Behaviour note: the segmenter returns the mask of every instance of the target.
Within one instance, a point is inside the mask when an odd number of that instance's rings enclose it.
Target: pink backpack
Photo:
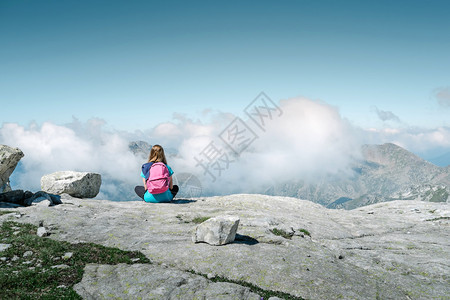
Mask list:
[[[149,193],[154,194],[158,194],[166,192],[169,188],[170,175],[167,167],[163,162],[158,162],[152,164],[149,171],[149,177],[147,181],[147,188]]]

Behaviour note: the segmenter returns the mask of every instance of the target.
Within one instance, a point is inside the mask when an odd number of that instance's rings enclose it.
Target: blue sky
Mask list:
[[[46,121],[61,124],[70,123],[73,117],[85,121],[95,117],[105,120],[109,127],[119,130],[147,129],[172,119],[174,112],[200,119],[205,108],[240,115],[244,107],[262,91],[275,101],[300,96],[323,101],[337,108],[342,116],[357,126],[381,128],[386,126],[403,127],[413,126],[429,128],[450,125],[448,91],[450,84],[450,32],[450,1],[229,1],[218,4],[211,1],[16,1],[0,0],[0,83],[1,121],[17,123],[26,126],[33,121],[39,124]],[[377,115],[377,110],[387,116],[384,121]],[[436,95],[444,95],[440,102]]]
[[[0,0],[0,143],[20,148],[26,154],[11,181],[16,188],[38,190],[40,176],[62,170],[93,171],[103,174],[102,197],[110,198],[117,194],[117,182],[140,183],[139,171],[142,159],[131,154],[128,148],[129,141],[140,140],[178,150],[178,155],[169,162],[176,172],[187,172],[210,181],[195,160],[211,142],[226,148],[218,137],[235,116],[245,117],[244,109],[262,91],[281,107],[283,114],[264,132],[258,130],[256,140],[215,184],[211,183],[211,190],[233,187],[239,192],[249,192],[249,186],[265,185],[275,178],[302,178],[323,174],[348,174],[351,163],[359,154],[360,144],[393,142],[441,166],[450,165],[450,1],[221,1],[93,1]],[[252,178],[246,176],[248,169],[259,169],[259,176]]]

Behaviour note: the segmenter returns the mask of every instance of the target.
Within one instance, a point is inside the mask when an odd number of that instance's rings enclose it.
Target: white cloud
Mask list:
[[[214,170],[217,180],[212,182],[195,160],[210,142],[214,142],[223,152],[227,149],[225,144],[219,139],[219,135],[236,116],[223,113],[211,114],[209,122],[195,121],[179,115],[171,122],[163,123],[151,130],[138,134],[151,144],[157,144],[178,149],[178,156],[169,158],[169,163],[176,172],[186,172],[195,174],[204,184],[205,189],[211,193],[223,193],[260,191],[274,183],[292,179],[302,179],[348,171],[348,164],[359,152],[359,145],[352,127],[341,117],[336,109],[324,103],[301,98],[282,101],[279,105],[283,112],[282,116],[269,121],[265,132],[259,130],[249,119],[247,123],[259,136],[239,157],[230,156],[230,160],[236,160],[219,174]],[[0,142],[12,146],[21,148],[25,155],[22,162],[23,172],[18,179],[18,185],[26,189],[38,189],[40,177],[45,174],[61,170],[92,171],[101,173],[106,180],[102,186],[102,195],[111,197],[114,191],[112,182],[123,181],[131,185],[142,183],[138,176],[142,162],[128,151],[128,144],[134,134],[111,132],[104,129],[105,123],[101,120],[95,119],[82,123],[75,119],[72,123],[62,126],[46,122],[42,126],[32,125],[27,128],[14,124],[4,124],[0,131]]]
[[[182,132],[174,123],[166,122],[167,123],[162,123],[157,126],[156,127],[154,130],[154,134],[158,136],[162,136],[171,137],[173,136],[178,137]]]
[[[33,124],[26,128],[17,124],[7,123],[0,128],[0,143],[19,148],[26,154],[21,161],[22,174],[13,174],[16,186],[12,187],[36,191],[40,189],[40,179],[43,175],[58,171],[70,170],[79,171],[90,171],[102,174],[103,179],[109,178],[117,181],[132,182],[139,176],[140,161],[128,151],[128,141],[116,133],[108,132],[102,129],[102,123],[97,120],[90,120],[85,125],[76,121],[66,126],[61,126],[46,122],[40,126]],[[108,191],[103,191],[110,195]]]
[[[431,129],[423,128],[414,128],[410,127],[408,128],[394,128],[372,129],[363,131],[362,136],[364,136],[363,140],[365,143],[376,144],[381,144],[391,142],[396,144],[414,153],[425,154],[437,149],[450,149],[450,127],[440,127]]]
[[[230,192],[244,192],[261,191],[275,183],[293,179],[309,179],[323,175],[349,172],[349,163],[354,157],[358,157],[360,147],[353,128],[344,120],[340,116],[336,109],[324,103],[301,98],[281,101],[280,107],[283,112],[281,116],[266,120],[268,125],[265,132],[259,129],[250,120],[246,122],[258,136],[248,149],[241,153],[239,159],[230,155],[230,159],[237,159],[229,164],[229,168],[223,170],[220,175],[213,167],[208,170],[218,179],[214,182],[210,181],[211,176],[205,173],[203,168],[197,164],[195,157],[202,159],[201,152],[212,142],[223,151],[228,149],[224,143],[219,139],[219,135],[235,117],[228,115],[215,118],[223,121],[216,124],[203,124],[190,134],[186,134],[179,148],[180,156],[172,162],[179,168],[194,173],[204,181],[213,190],[225,193]],[[178,125],[183,128],[188,128],[193,125],[188,121]],[[221,166],[226,168],[226,162],[222,161]]]
[[[177,149],[177,157],[169,157],[169,163],[176,173],[193,173],[199,178],[208,194],[247,192],[261,192],[273,185],[292,179],[299,180],[310,180],[331,174],[338,174],[344,176],[351,173],[351,164],[354,158],[360,158],[360,146],[365,143],[378,144],[393,142],[415,153],[423,153],[435,148],[450,148],[450,128],[444,127],[434,129],[404,128],[363,129],[354,127],[341,117],[337,109],[325,103],[301,98],[282,100],[279,105],[282,115],[271,120],[267,119],[267,126],[263,132],[250,120],[246,120],[243,113],[241,117],[257,135],[257,139],[238,157],[229,153],[230,164],[226,166],[225,162],[221,161],[223,169],[220,175],[212,166],[210,170],[217,178],[214,182],[198,163],[202,151],[212,142],[223,152],[231,152],[219,137],[221,133],[237,116],[225,113],[207,112],[208,121],[192,120],[179,114],[170,122],[162,123],[152,129],[132,133],[107,130],[105,122],[99,119],[93,119],[83,123],[75,119],[69,124],[63,126],[50,123],[34,124],[26,127],[11,123],[4,124],[0,129],[0,143],[20,148],[25,154],[19,171],[12,174],[15,180],[13,188],[29,189],[35,191],[39,189],[41,175],[63,170],[90,171],[102,173],[103,183],[99,197],[117,200],[128,200],[123,198],[124,189],[130,195],[129,199],[133,199],[133,186],[142,183],[139,175],[142,158],[134,156],[128,149],[129,141],[144,140],[150,144],[160,144],[167,148]]]

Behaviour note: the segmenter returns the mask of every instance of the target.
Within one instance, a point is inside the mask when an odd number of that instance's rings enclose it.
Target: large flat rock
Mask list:
[[[446,298],[450,293],[450,250],[449,211],[448,204],[413,201],[397,201],[377,204],[350,211],[340,210],[330,210],[311,202],[292,198],[257,195],[232,195],[228,196],[175,201],[175,203],[152,204],[141,202],[114,202],[103,200],[83,200],[63,198],[64,204],[53,207],[39,207],[17,208],[24,215],[17,221],[37,224],[41,219],[53,229],[49,238],[74,242],[93,242],[126,250],[140,250],[157,265],[164,265],[181,271],[190,270],[200,273],[248,282],[265,289],[276,290],[309,299],[421,299]],[[199,217],[213,217],[222,215],[239,215],[240,221],[235,242],[224,246],[213,246],[203,243],[194,244],[190,238],[197,224],[191,221]],[[285,238],[272,232],[288,232]],[[2,215],[0,220],[9,219],[9,215]]]
[[[75,291],[85,299],[182,299],[186,300],[193,299],[236,299],[261,300],[260,296],[250,291],[250,289],[233,283],[213,282],[201,276],[181,271],[176,269],[146,264],[137,264],[129,265],[125,264],[113,265],[104,265],[90,264],[85,267],[85,272],[82,281],[74,286]]]

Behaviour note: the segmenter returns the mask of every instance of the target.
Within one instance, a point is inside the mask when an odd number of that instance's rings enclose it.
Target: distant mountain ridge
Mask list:
[[[133,142],[129,142],[128,147],[131,152],[135,155],[140,157],[144,159],[148,159],[149,154],[152,148],[152,145],[144,141],[131,141]],[[179,153],[176,149],[168,147],[164,147],[164,151],[166,156],[169,157],[173,157],[175,156]]]
[[[352,176],[337,176],[326,178],[314,183],[309,183],[299,180],[287,182],[269,188],[264,191],[256,191],[264,194],[276,196],[286,196],[309,200],[320,204],[328,208],[341,209],[351,209],[376,203],[397,200],[418,200],[434,202],[449,202],[450,188],[450,166],[440,167],[425,160],[401,147],[391,143],[380,145],[363,145],[361,151],[364,159],[355,161],[352,168],[353,172]],[[138,141],[129,143],[129,149],[136,155],[146,159],[152,146],[144,141]],[[169,148],[164,150],[169,158],[177,156],[177,150]]]
[[[139,156],[143,158],[148,158],[148,156],[152,147],[153,146],[144,141],[132,141],[134,142],[130,142],[128,146],[129,149],[134,155]]]
[[[379,202],[398,200],[418,200],[436,202],[448,202],[450,191],[450,166],[445,168],[437,166],[394,144],[388,143],[381,145],[365,145],[361,148],[364,159],[355,163],[353,169],[354,173],[352,178],[335,178],[324,180],[318,183],[310,184],[303,182],[295,182],[287,183],[282,186],[272,187],[267,194],[290,196],[310,200],[330,208],[338,208],[351,209]]]

